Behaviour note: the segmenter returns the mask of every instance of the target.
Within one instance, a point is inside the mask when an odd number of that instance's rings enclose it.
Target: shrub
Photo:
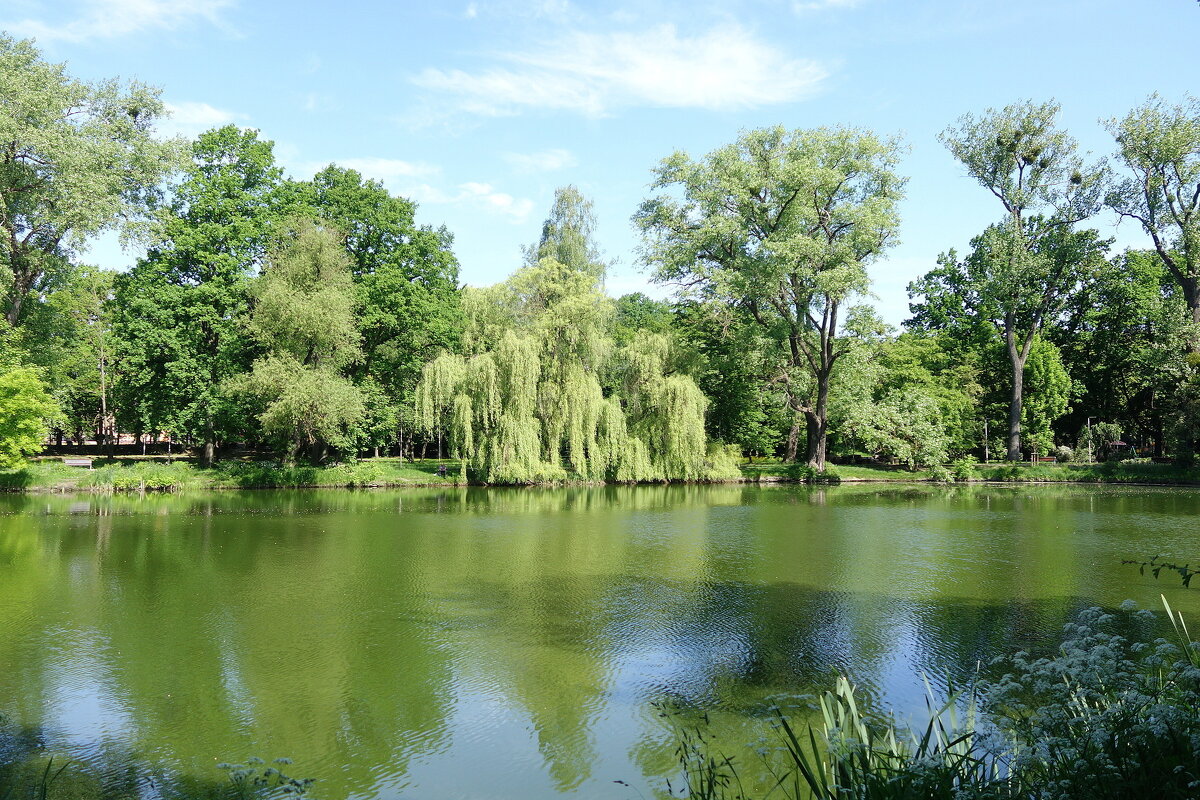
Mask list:
[[[978,462],[973,456],[964,456],[952,462],[950,466],[951,471],[955,480],[962,481],[969,481],[977,476],[976,469]]]
[[[789,465],[786,470],[786,475],[788,479],[811,484],[819,483],[826,484],[837,484],[841,482],[841,477],[831,465],[827,464],[824,471],[819,471],[805,464],[797,462]]]

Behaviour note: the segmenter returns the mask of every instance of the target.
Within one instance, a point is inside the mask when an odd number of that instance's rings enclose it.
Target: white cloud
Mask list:
[[[207,130],[229,124],[238,124],[247,119],[247,115],[217,108],[203,102],[185,101],[177,103],[166,102],[165,105],[170,117],[162,121],[158,127],[160,132],[169,135],[179,135],[194,137]]]
[[[820,10],[834,8],[851,8],[860,4],[861,0],[797,0],[793,4],[793,9],[798,12]]]
[[[355,170],[365,177],[380,181],[386,185],[395,184],[409,178],[435,175],[440,173],[440,168],[435,165],[422,162],[413,162],[395,159],[372,157],[344,159],[334,162],[339,166]]]
[[[795,59],[738,26],[725,25],[698,36],[681,36],[671,24],[637,33],[573,33],[537,51],[501,54],[500,58],[512,66],[495,67],[479,72],[427,68],[412,79],[415,84],[443,96],[457,97],[459,110],[482,115],[511,115],[530,108],[573,111],[598,118],[619,107],[637,106],[720,110],[743,109],[795,101],[817,92],[827,71],[812,60]]]
[[[533,201],[496,190],[491,184],[480,182],[465,182],[449,190],[440,187],[431,179],[441,174],[439,166],[426,163],[375,157],[362,157],[337,160],[334,164],[359,172],[363,177],[379,181],[394,195],[408,198],[420,204],[463,205],[505,218],[512,223],[523,223],[535,207]],[[301,176],[311,176],[327,165],[323,163],[298,161],[290,158],[280,158],[288,164],[290,173]]]
[[[225,28],[219,13],[233,4],[233,0],[82,0],[75,5],[76,13],[62,21],[48,22],[43,19],[27,19],[15,21],[0,21],[0,26],[18,35],[36,38],[40,42],[58,41],[75,42],[98,38],[113,38],[151,30],[172,30],[195,21],[203,21]]]
[[[469,182],[460,185],[458,194],[450,202],[465,203],[508,218],[511,222],[518,223],[525,221],[535,206],[531,200],[523,198],[516,198],[506,193],[495,191],[490,184]]]
[[[557,148],[528,154],[512,153],[504,154],[503,158],[508,163],[518,172],[527,173],[555,171],[577,165],[577,161],[574,155],[568,150]]]
[[[469,19],[473,19],[477,17],[479,9],[477,3],[471,1],[467,6],[463,13],[464,18]]]

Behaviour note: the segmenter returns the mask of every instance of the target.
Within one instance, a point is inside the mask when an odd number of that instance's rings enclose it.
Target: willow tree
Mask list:
[[[680,196],[659,195],[644,202],[634,219],[646,238],[645,257],[656,266],[658,280],[680,284],[683,292],[741,308],[779,349],[781,367],[778,376],[791,411],[804,419],[807,431],[807,461],[815,470],[825,469],[831,380],[848,347],[841,334],[845,303],[867,289],[867,266],[894,242],[904,182],[895,172],[900,144],[863,130],[825,128],[789,131],[776,127],[745,132],[736,142],[695,161],[679,151],[656,167],[655,189],[677,188]]]
[[[499,286],[464,293],[468,355],[444,354],[426,366],[417,390],[418,422],[428,431],[446,431],[453,454],[462,459],[463,472],[487,483],[531,483],[570,479],[597,481],[690,480],[736,476],[736,467],[721,451],[710,456],[704,433],[705,398],[690,377],[667,374],[668,340],[661,336],[642,336],[623,348],[613,343],[613,301],[604,295],[598,260],[588,257],[568,265],[549,254],[524,267]],[[560,238],[577,242],[575,253],[595,252],[585,231],[570,228],[581,216],[575,212],[555,215],[567,228]],[[576,195],[565,195],[570,202],[585,202]]]
[[[286,445],[287,459],[292,462],[306,448],[312,461],[320,461],[329,447],[344,451],[353,449],[365,411],[362,394],[341,372],[361,356],[360,338],[355,319],[354,289],[349,260],[338,234],[310,222],[302,222],[286,235],[271,256],[254,290],[255,305],[251,318],[251,332],[268,353],[256,362],[245,384],[266,406],[259,417],[265,434]]]

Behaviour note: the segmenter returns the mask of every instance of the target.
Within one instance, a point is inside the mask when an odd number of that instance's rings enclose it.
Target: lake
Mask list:
[[[1115,606],[1128,598],[1157,611],[1160,593],[1200,627],[1200,592],[1165,574],[1158,581],[1119,561],[1156,555],[1200,562],[1200,492],[1192,489],[1076,486],[720,486],[549,489],[437,489],[212,493],[158,496],[0,496],[0,713],[15,728],[147,795],[171,780],[220,781],[217,763],[290,756],[293,774],[317,778],[315,798],[449,798],[652,797],[674,773],[675,726],[708,716],[711,735],[737,753],[764,735],[777,704],[803,717],[804,697],[830,688],[837,673],[848,672],[874,706],[919,720],[924,706],[923,674],[940,691],[969,680],[980,664],[1017,647],[1052,649],[1063,624],[1089,605]]]

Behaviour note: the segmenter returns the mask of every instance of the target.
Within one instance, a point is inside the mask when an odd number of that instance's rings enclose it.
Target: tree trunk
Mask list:
[[[819,472],[824,472],[826,467],[827,439],[827,419],[822,416],[812,412],[806,414],[806,429],[807,435],[806,458],[807,466]]]
[[[1008,424],[1008,441],[1006,458],[1010,461],[1019,461],[1021,457],[1021,422],[1023,403],[1023,379],[1024,359],[1020,358],[1014,349],[1010,349],[1010,356],[1012,368],[1012,391],[1010,401]]]
[[[211,436],[207,436],[203,446],[201,462],[204,467],[211,467],[215,461],[215,443]]]
[[[806,425],[808,437],[807,448],[807,465],[819,472],[824,472],[826,464],[827,436],[827,410],[831,369],[826,368],[817,376],[818,384],[818,393],[816,405],[814,410],[806,412]]]
[[[1200,287],[1196,278],[1189,277],[1181,279],[1180,283],[1185,302],[1195,329],[1200,329]],[[1188,346],[1191,353],[1200,353],[1200,338],[1194,334],[1189,339]]]
[[[788,435],[785,454],[785,462],[792,463],[797,460],[798,448],[799,426],[799,420],[793,422]]]

